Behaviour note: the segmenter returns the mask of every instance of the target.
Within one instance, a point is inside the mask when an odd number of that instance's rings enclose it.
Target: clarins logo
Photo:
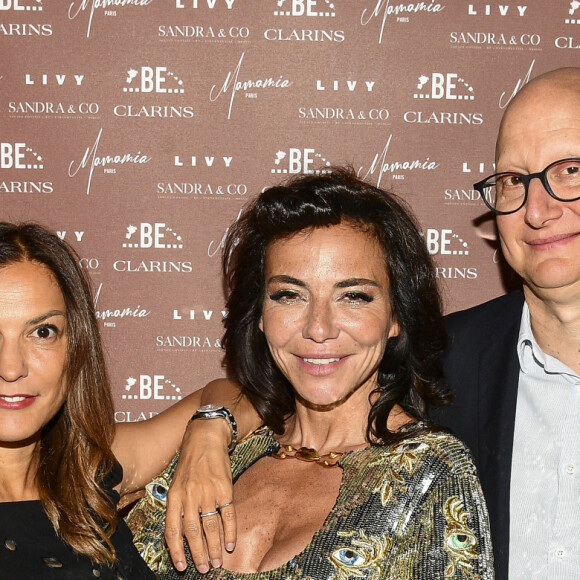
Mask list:
[[[51,36],[53,32],[51,24],[32,24],[26,23],[22,24],[10,23],[4,23],[0,22],[0,35],[5,36]]]
[[[335,3],[331,0],[275,0],[274,15],[283,19],[292,18],[292,21],[309,19],[309,25],[307,29],[291,28],[293,29],[273,28],[265,29],[263,35],[267,41],[292,42],[335,42],[339,43],[344,41],[345,35],[343,30],[327,30],[314,28],[312,19],[319,22],[325,19],[333,19],[335,15]]]

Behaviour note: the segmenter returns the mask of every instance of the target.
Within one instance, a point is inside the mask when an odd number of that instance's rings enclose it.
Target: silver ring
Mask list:
[[[200,514],[200,518],[203,518],[216,515],[220,512],[217,511],[210,511],[212,512],[202,513]]]
[[[216,509],[220,510],[225,508],[228,507],[233,504],[233,500],[217,507],[219,508]]]

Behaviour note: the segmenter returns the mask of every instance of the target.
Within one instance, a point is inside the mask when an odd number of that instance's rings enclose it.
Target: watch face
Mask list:
[[[219,405],[212,404],[208,404],[203,406],[198,409],[198,412],[213,412],[221,410],[223,407]]]

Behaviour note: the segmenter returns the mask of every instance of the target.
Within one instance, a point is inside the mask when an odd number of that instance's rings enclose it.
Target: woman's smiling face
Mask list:
[[[35,262],[18,262],[0,268],[0,445],[33,442],[39,438],[42,429],[58,412],[64,403],[66,392],[64,369],[67,352],[67,331],[65,302],[61,291],[52,273],[44,266]]]
[[[293,386],[299,399],[314,407],[337,406],[361,388],[367,395],[377,386],[377,370],[389,338],[398,335],[399,327],[392,314],[386,260],[383,249],[374,237],[347,223],[300,232],[292,237],[272,242],[266,251],[265,270],[265,292],[260,328],[264,333],[274,361]]]

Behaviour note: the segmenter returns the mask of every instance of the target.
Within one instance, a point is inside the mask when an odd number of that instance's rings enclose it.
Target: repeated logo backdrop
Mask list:
[[[448,311],[466,307],[503,293],[509,280],[501,274],[494,227],[471,183],[492,172],[495,135],[502,111],[521,86],[540,73],[561,66],[580,66],[580,2],[573,0],[435,1],[341,0],[0,0],[0,219],[15,221],[32,220],[48,225],[77,249],[94,283],[96,308],[108,354],[119,421],[136,421],[153,415],[222,373],[220,343],[225,312],[219,273],[219,259],[225,233],[246,202],[263,188],[298,172],[323,172],[332,164],[350,163],[370,182],[393,190],[409,201],[421,221],[426,243],[436,261]]]

